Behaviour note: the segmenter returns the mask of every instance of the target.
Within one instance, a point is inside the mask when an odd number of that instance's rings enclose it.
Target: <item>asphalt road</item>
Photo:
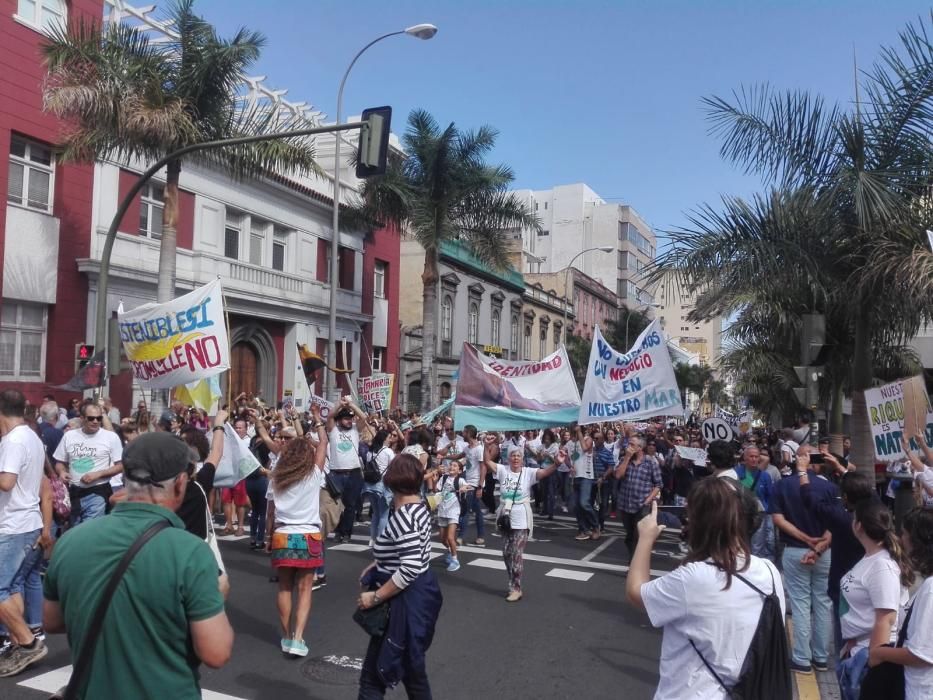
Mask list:
[[[575,527],[569,518],[559,518],[552,522],[537,520],[534,541],[527,546],[522,602],[505,603],[507,581],[501,554],[501,538],[488,532],[486,547],[466,546],[461,554],[461,571],[448,574],[438,557],[434,562],[445,598],[428,661],[434,696],[440,700],[483,697],[531,698],[602,697],[650,698],[656,685],[661,633],[649,627],[646,615],[633,609],[624,601],[624,574],[627,557],[620,526],[608,525],[608,533],[600,542],[574,542]],[[284,656],[278,648],[279,635],[274,597],[276,585],[267,581],[270,573],[267,555],[249,551],[247,539],[222,538],[222,549],[233,585],[227,608],[236,636],[233,658],[222,670],[202,670],[203,697],[209,700],[355,699],[358,670],[368,639],[351,619],[358,590],[358,574],[371,561],[364,528],[360,527],[351,545],[335,546],[328,541],[327,565],[329,585],[313,594],[313,610],[305,637],[311,652],[305,659]],[[49,637],[50,654],[43,662],[12,679],[0,679],[0,698],[7,700],[38,700],[66,683],[70,659],[63,636]],[[670,570],[676,548],[676,534],[666,532],[653,560],[653,569]],[[403,688],[389,693],[389,697],[405,697]]]

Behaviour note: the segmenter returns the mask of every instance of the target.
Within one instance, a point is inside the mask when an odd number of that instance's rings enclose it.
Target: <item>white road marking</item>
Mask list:
[[[586,582],[594,575],[592,572],[582,572],[559,568],[555,568],[546,573],[545,576],[565,579]]]
[[[345,668],[357,670],[362,670],[363,659],[358,657],[340,656],[331,655],[323,657],[323,661]]]
[[[234,535],[217,535],[217,539],[223,541],[229,541],[227,542],[243,540],[249,538],[246,534],[238,536]]]
[[[591,561],[613,544],[613,543],[619,539],[619,536],[610,536],[601,544],[582,558],[582,561]]]
[[[506,567],[503,561],[488,559],[477,559],[466,563],[470,566],[475,566],[505,571]]]
[[[66,686],[71,676],[72,666],[68,665],[33,677],[18,683],[19,686],[40,691],[51,694]],[[202,690],[202,700],[245,700],[236,696],[208,690]]]
[[[327,547],[327,551],[341,551],[360,552],[369,551],[370,547],[368,545],[347,543]]]

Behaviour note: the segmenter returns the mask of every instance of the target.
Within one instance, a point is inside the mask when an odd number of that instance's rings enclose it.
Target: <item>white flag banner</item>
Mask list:
[[[224,315],[222,286],[218,279],[204,286],[164,304],[148,303],[125,313],[118,312],[120,336],[136,380],[143,386],[154,389],[165,389],[193,383],[221,373],[230,368],[230,351]]]
[[[595,329],[578,421],[580,425],[621,419],[629,421],[662,415],[682,416],[684,411],[671,360],[658,320],[656,318],[640,335],[631,349],[623,354],[616,351],[605,341],[597,325]]]
[[[223,454],[216,468],[214,483],[215,487],[233,488],[243,479],[261,466],[258,460],[249,449],[249,438],[239,438],[230,423],[225,423],[223,436],[224,444]],[[214,431],[212,439],[220,439]]]

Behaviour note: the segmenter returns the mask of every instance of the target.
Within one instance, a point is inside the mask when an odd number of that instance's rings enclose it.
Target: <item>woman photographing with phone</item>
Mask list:
[[[770,697],[791,698],[792,692],[783,623],[785,612],[784,593],[780,574],[770,561],[752,555],[742,506],[734,485],[725,479],[706,478],[697,482],[691,489],[687,503],[689,552],[680,567],[654,580],[650,576],[650,557],[654,545],[664,528],[657,521],[657,501],[652,501],[650,514],[638,521],[639,536],[626,582],[626,596],[632,605],[647,612],[652,626],[663,628],[659,681],[655,699],[708,698],[726,698],[739,681],[746,654],[756,635],[766,600],[780,608],[775,613],[777,628],[777,646],[784,642],[784,665],[770,682]]]

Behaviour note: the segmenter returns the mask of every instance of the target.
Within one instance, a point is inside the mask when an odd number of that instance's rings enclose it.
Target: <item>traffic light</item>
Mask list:
[[[88,364],[94,355],[95,346],[90,344],[77,344],[75,354],[76,371]]]
[[[388,106],[367,109],[362,112],[361,120],[365,125],[360,131],[357,155],[356,177],[361,179],[384,174],[386,170],[392,109]]]

